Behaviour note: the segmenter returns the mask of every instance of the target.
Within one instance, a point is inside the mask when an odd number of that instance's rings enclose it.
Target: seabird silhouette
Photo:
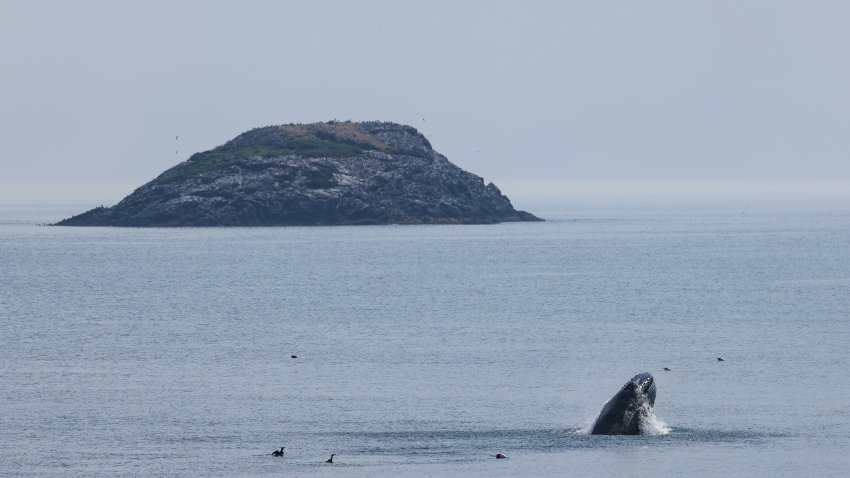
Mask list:
[[[328,460],[326,460],[326,463],[333,463],[333,458],[335,455],[336,454],[332,454]]]
[[[284,456],[285,454],[284,450],[285,448],[286,447],[281,447],[280,450],[276,450],[271,453],[272,456]]]

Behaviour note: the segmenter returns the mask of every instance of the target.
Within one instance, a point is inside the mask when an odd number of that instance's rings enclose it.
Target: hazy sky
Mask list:
[[[452,162],[500,185],[510,196],[510,185],[605,180],[850,181],[850,1],[554,1],[550,2],[370,1],[0,1],[0,197],[26,197],[50,192],[59,198],[83,194],[113,202],[192,153],[214,147],[253,127],[280,123],[337,120],[388,120],[414,125]]]

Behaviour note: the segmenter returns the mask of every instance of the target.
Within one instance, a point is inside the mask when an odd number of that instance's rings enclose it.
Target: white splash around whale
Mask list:
[[[641,435],[650,436],[661,436],[669,434],[673,429],[656,415],[653,407],[646,407],[648,408],[641,413],[640,427]]]
[[[640,412],[640,435],[647,436],[661,436],[669,434],[673,429],[655,414],[654,407],[647,406]],[[588,419],[582,427],[571,429],[572,435],[590,435],[599,417],[598,416]]]

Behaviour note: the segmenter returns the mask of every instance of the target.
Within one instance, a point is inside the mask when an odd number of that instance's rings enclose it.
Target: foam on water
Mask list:
[[[641,434],[647,436],[661,436],[669,434],[673,429],[669,426],[656,415],[652,407],[647,407],[646,411],[640,415],[641,419],[640,426]]]
[[[573,435],[590,435],[593,428],[598,418],[598,414],[596,417],[588,419],[584,425],[584,426],[577,428],[571,430]]]

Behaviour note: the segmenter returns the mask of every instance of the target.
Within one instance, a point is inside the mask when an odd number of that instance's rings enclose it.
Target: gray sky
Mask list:
[[[737,184],[828,180],[829,187],[841,189],[850,179],[850,1],[596,1],[554,2],[316,1],[0,1],[0,164],[0,199],[41,197],[102,199],[108,205],[196,151],[210,149],[253,127],[281,123],[338,120],[387,120],[415,125],[454,163],[500,185],[507,194],[582,184],[724,180]]]

